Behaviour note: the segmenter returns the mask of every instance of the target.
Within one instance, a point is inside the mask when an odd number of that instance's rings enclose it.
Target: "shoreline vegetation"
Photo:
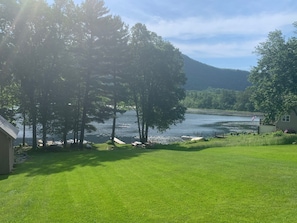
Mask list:
[[[263,115],[263,113],[259,112],[239,111],[231,110],[210,109],[206,109],[192,108],[187,108],[186,113],[198,114],[213,115],[218,115],[235,116],[251,117],[255,116],[262,117]]]

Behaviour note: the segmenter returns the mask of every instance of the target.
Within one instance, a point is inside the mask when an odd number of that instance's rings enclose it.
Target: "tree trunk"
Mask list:
[[[111,138],[112,144],[114,144],[115,133],[116,123],[116,113],[117,105],[114,99],[113,117],[112,131]]]
[[[80,134],[79,148],[82,149],[83,149],[83,144],[85,131],[86,119],[87,115],[87,111],[89,96],[88,98],[89,90],[89,74],[86,83],[85,96],[84,94],[83,107],[81,123]]]
[[[141,130],[140,117],[139,110],[139,106],[136,94],[134,91],[134,101],[136,109],[137,124],[138,128],[139,138],[140,142],[142,138],[141,134]]]
[[[34,108],[32,120],[32,145],[33,150],[36,150],[37,148],[37,127],[36,108]]]
[[[43,148],[47,147],[46,146],[47,138],[47,134],[48,128],[47,130],[48,116],[48,111],[49,107],[48,105],[49,101],[47,92],[49,91],[46,88],[42,94],[42,102],[40,104],[40,112],[42,128],[42,134]]]
[[[80,91],[81,93],[80,87],[79,85],[79,89],[78,98],[77,96],[78,100],[76,106],[76,111],[74,123],[73,140],[74,144],[77,144],[78,142],[79,133],[78,133],[79,128],[80,114],[80,100],[81,96]]]
[[[148,141],[148,128],[149,130],[148,125],[146,122],[145,129],[145,138],[144,143],[147,143]]]
[[[117,98],[116,87],[117,89],[116,81],[116,77],[114,74],[113,78],[114,82],[113,95],[113,119],[112,130],[111,139],[113,145],[114,143],[115,134],[116,122],[117,106]]]
[[[84,149],[83,148],[84,135],[85,131],[86,119],[87,109],[85,105],[83,108],[83,112],[82,116],[81,125],[80,137],[79,146],[80,149]]]
[[[24,111],[23,113],[23,134],[22,141],[22,145],[25,146],[26,131],[25,126],[26,128],[26,115]]]
[[[67,134],[66,127],[63,133],[63,143],[64,141],[63,146],[65,149],[67,146]]]
[[[47,127],[46,120],[43,120],[42,127],[42,134],[43,148],[47,147],[46,146],[47,139],[46,134],[47,136],[46,132],[47,134]]]

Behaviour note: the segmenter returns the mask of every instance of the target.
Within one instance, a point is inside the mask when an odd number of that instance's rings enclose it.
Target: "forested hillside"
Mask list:
[[[227,69],[222,69],[207,65],[200,62],[194,60],[183,54],[184,60],[184,69],[187,79],[186,85],[185,86],[186,90],[204,90],[208,88],[216,88],[243,91],[247,86],[251,86],[247,79],[249,74],[247,71]]]

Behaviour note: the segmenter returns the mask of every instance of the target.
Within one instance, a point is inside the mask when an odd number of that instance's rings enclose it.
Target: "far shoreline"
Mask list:
[[[256,116],[260,117],[263,116],[263,113],[257,112],[239,111],[229,110],[211,109],[207,109],[191,108],[187,108],[186,113],[198,114],[213,115],[221,115],[232,116],[236,116],[251,117]]]

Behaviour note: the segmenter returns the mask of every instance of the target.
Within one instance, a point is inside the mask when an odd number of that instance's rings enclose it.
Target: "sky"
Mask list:
[[[260,43],[266,41],[269,33],[276,30],[281,30],[285,38],[296,36],[297,28],[293,27],[293,22],[297,21],[297,0],[105,0],[105,6],[109,9],[111,14],[120,16],[125,23],[131,27],[137,23],[144,23],[149,30],[155,32],[165,40],[170,42],[184,54],[198,61],[215,67],[237,69],[245,70],[249,71],[252,67],[257,65],[258,56],[255,53],[255,48]],[[74,0],[75,3],[79,4],[84,0]]]

